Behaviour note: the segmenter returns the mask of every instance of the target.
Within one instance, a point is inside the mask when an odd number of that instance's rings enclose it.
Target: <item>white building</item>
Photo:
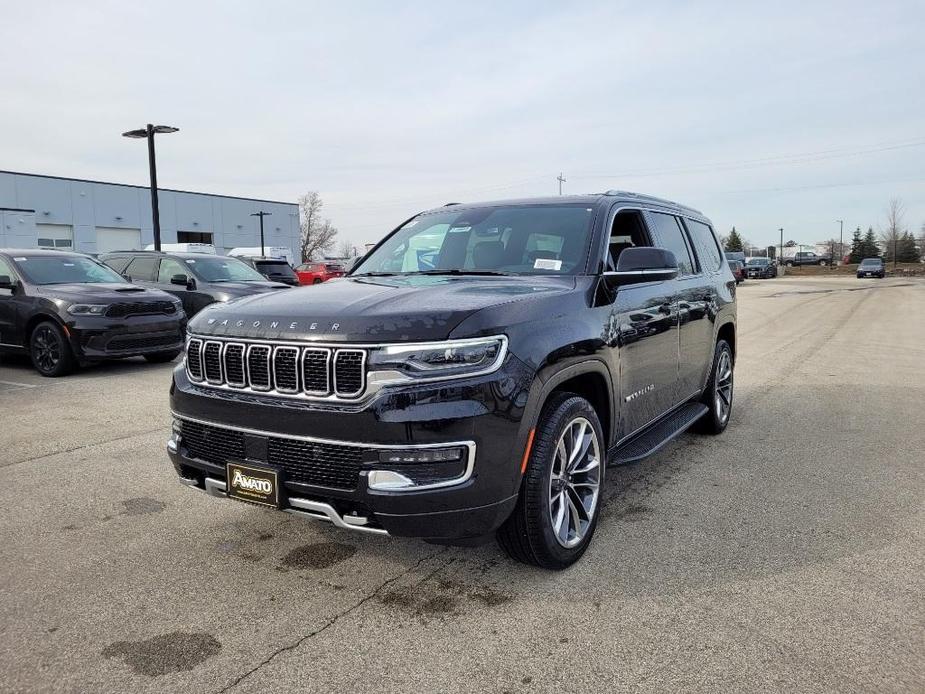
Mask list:
[[[0,171],[0,248],[53,248],[90,253],[142,249],[153,242],[150,187]],[[260,245],[259,220],[250,214],[263,210],[272,214],[264,218],[265,246],[290,247],[297,255],[299,248],[299,209],[296,203],[261,200],[159,188],[158,199],[162,243],[212,243],[220,254],[236,247]]]

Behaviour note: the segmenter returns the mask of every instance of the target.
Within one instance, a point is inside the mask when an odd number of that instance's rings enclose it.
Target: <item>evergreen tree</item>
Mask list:
[[[921,258],[919,251],[916,246],[915,239],[911,233],[906,231],[900,238],[897,244],[896,256],[898,262],[909,263],[918,263]]]
[[[861,235],[860,228],[858,227],[853,235],[850,254],[849,257],[849,263],[856,264],[860,263],[863,258],[863,241]]]
[[[726,241],[725,248],[726,252],[742,252],[744,249],[744,245],[742,239],[734,227],[733,227]]]
[[[881,251],[876,239],[876,235],[870,226],[862,242],[862,258],[866,258],[881,257]]]

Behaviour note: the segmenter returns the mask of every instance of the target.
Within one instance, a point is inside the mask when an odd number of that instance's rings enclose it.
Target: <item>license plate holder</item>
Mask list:
[[[228,497],[238,500],[277,508],[281,508],[283,504],[282,484],[279,470],[272,468],[248,463],[234,462],[227,462],[226,467],[226,493]]]

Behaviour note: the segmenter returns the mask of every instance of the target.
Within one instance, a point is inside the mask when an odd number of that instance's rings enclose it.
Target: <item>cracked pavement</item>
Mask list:
[[[411,540],[368,536],[193,492],[179,485],[163,451],[168,431],[167,391],[171,367],[132,360],[95,367],[63,380],[40,379],[21,358],[0,359],[0,469],[5,473],[0,502],[0,690],[23,692],[358,692],[733,691],[922,691],[925,687],[925,465],[925,281],[786,278],[744,284],[739,290],[739,353],[733,421],[721,438],[685,435],[645,462],[607,471],[606,505],[593,545],[580,563],[566,572],[550,573],[511,563],[494,544],[472,549],[439,547]]]

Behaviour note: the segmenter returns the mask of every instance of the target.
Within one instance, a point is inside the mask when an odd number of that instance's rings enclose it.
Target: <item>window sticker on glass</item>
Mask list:
[[[471,231],[471,226],[459,226],[457,227],[453,227],[449,229],[449,233],[463,233]]]
[[[195,259],[187,259],[184,261],[188,264],[195,264]]]
[[[68,267],[73,267],[75,266],[74,263],[63,262],[63,266]]]
[[[534,262],[534,269],[541,270],[545,270],[560,271],[562,266],[562,261],[557,259],[537,258]]]
[[[13,259],[18,262],[26,262],[28,259],[25,257],[14,257]]]

